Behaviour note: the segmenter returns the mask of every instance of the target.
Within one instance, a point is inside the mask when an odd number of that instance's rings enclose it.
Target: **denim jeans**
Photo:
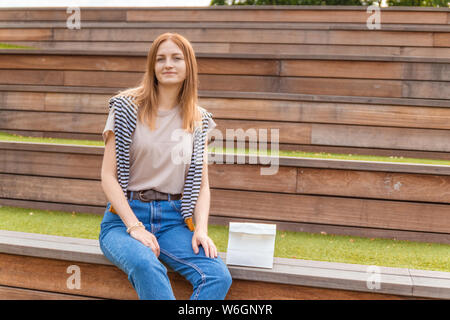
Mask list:
[[[129,235],[126,231],[126,227],[119,216],[109,211],[111,203],[108,203],[101,225],[99,240],[100,247],[106,258],[128,275],[128,279],[138,294],[139,299],[154,300],[168,300],[175,299],[167,273],[167,269],[161,261],[187,279],[193,285],[193,292],[190,298],[202,300],[212,299],[217,300],[224,299],[231,285],[232,279],[227,267],[220,257],[210,258],[206,256],[203,249],[199,244],[199,254],[194,254],[192,247],[192,240],[193,232],[188,229],[181,215],[181,200],[158,200],[146,202],[135,199],[128,202],[132,210],[148,231],[155,235],[160,247],[160,254],[158,259],[151,249]]]

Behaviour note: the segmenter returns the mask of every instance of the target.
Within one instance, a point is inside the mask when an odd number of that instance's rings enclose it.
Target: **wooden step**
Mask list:
[[[81,7],[82,19],[86,21],[104,21],[127,22],[149,21],[196,22],[222,21],[237,22],[251,21],[258,22],[275,22],[282,21],[287,22],[332,23],[365,23],[372,13],[366,12],[367,8],[360,6],[313,6],[304,5],[300,6],[237,6],[218,6],[191,8],[176,7],[164,8],[153,7],[145,8],[122,7],[118,8],[97,8]],[[449,13],[447,8],[411,7],[390,7],[381,9],[382,23],[406,24],[445,25],[449,23]],[[24,9],[10,8],[0,8],[0,21],[65,21],[70,14],[66,13],[66,8],[28,8]]]
[[[218,142],[233,139],[225,136],[225,128],[244,129],[256,128],[265,129],[279,129],[280,150],[301,150],[311,152],[326,152],[439,159],[450,159],[447,146],[450,115],[448,101],[424,99],[423,100],[301,95],[287,95],[263,93],[213,92],[200,92],[201,99],[199,103],[212,113],[217,124],[216,138]],[[112,89],[33,86],[29,88],[9,85],[0,86],[1,115],[0,122],[0,131],[30,136],[77,139],[100,140],[108,112],[108,101],[113,93]],[[349,133],[356,134],[359,139],[349,139]],[[248,137],[244,144],[248,147]],[[334,139],[330,140],[330,131]]]
[[[392,61],[446,63],[450,62],[450,48],[440,47],[422,47],[386,46],[330,45],[291,44],[237,43],[195,42],[191,42],[197,58],[218,57],[231,58],[235,55],[264,59],[285,58],[320,59],[328,59],[352,61],[362,60],[371,61]],[[30,55],[36,52],[44,54],[63,54],[69,51],[76,55],[86,54],[107,56],[114,55],[146,56],[151,46],[151,42],[142,41],[136,42],[125,41],[121,42],[67,41],[3,41],[3,43],[15,45],[22,45],[34,47],[34,50],[10,49],[0,49],[0,52],[16,52]]]
[[[384,236],[397,237],[398,230],[406,231],[403,236],[412,236],[416,239],[434,239],[438,242],[450,243],[450,226],[447,218],[450,208],[445,185],[450,184],[450,166],[366,161],[279,157],[276,164],[274,157],[245,156],[242,163],[237,156],[227,159],[210,152],[208,156],[211,188],[211,216],[220,218],[260,220],[290,224],[298,231],[305,230],[305,224],[313,224],[315,231],[320,224],[324,230],[334,230],[333,226],[342,226],[341,232],[356,228],[358,233],[370,234],[384,228]],[[68,211],[76,210],[100,214],[104,213],[107,200],[102,190],[99,176],[103,151],[103,147],[71,146],[16,142],[0,142],[2,166],[0,170],[0,204]],[[262,175],[260,170],[267,170],[268,164],[280,166],[270,175]],[[255,212],[255,206],[261,208]],[[62,188],[67,192],[61,193]]]
[[[235,43],[239,42],[250,43],[276,43],[293,44],[326,45],[395,46],[422,47],[450,47],[449,32],[433,31],[413,31],[355,30],[272,30],[269,25],[266,29],[258,29],[257,33],[252,29],[239,29],[239,32],[233,32],[229,29],[174,28],[151,28],[143,32],[143,28],[112,28],[108,29],[98,28],[83,28],[75,30],[64,28],[0,28],[0,41],[102,41],[113,42],[130,41],[130,34],[134,34],[133,41],[149,41],[166,32],[175,32],[183,34],[189,41],[198,42]]]
[[[353,96],[448,99],[450,90],[446,83],[449,79],[448,64],[437,63],[387,62],[360,61],[352,62],[321,60],[240,59],[236,57],[232,59],[221,59],[217,58],[199,59],[199,89],[211,91],[271,92]],[[16,84],[31,85],[106,87],[114,88],[136,86],[144,72],[145,58],[116,57],[104,58],[96,56],[83,56],[75,57],[67,55],[30,56],[24,55],[9,54],[3,53],[0,57],[0,68],[1,84],[10,85]]]
[[[386,299],[431,298],[448,299],[450,295],[450,277],[447,272],[441,272],[372,266],[294,259],[274,258],[274,268],[268,269],[234,266],[228,265],[233,281],[227,299],[356,299]],[[93,297],[120,299],[137,299],[136,295],[124,273],[105,258],[99,247],[97,240],[82,239],[7,231],[0,231],[0,263],[3,271],[0,276],[0,283],[4,285],[69,294],[76,294]],[[191,290],[186,282],[169,269],[169,275],[177,298],[187,298]],[[67,268],[72,264],[80,269],[80,289],[69,289],[67,285]],[[379,277],[376,286],[367,286],[374,267]],[[220,257],[225,261],[226,253],[220,253]]]

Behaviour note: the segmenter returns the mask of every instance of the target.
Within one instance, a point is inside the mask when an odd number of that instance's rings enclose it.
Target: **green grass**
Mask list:
[[[277,257],[371,265],[443,271],[450,272],[450,244],[426,243],[383,239],[308,233],[277,230],[274,255]],[[6,230],[45,234],[92,239],[98,239],[102,216],[93,214],[29,209],[4,206],[0,208],[0,229]],[[228,239],[228,227],[215,225],[209,225],[209,234],[220,252],[226,252]]]
[[[10,44],[0,43],[0,49],[35,49],[35,48],[30,46],[14,45]]]
[[[294,151],[289,151],[279,150],[279,156],[294,157],[301,157],[327,159],[357,160],[370,161],[381,161],[388,162],[409,163],[428,164],[441,165],[450,165],[450,161],[446,160],[425,159],[397,157],[395,156],[388,157],[365,155],[344,154],[328,153],[321,152],[321,153]],[[30,137],[0,132],[0,141],[19,141],[24,142],[47,143],[82,145],[99,146],[104,146],[104,142],[96,140],[84,140],[68,139],[52,138]],[[251,150],[247,150],[235,148],[231,149],[223,148],[217,148],[209,147],[210,152],[214,152],[231,154],[235,153],[242,154],[258,154],[259,152]],[[267,154],[271,154],[270,149],[267,150]]]
[[[24,142],[45,143],[66,144],[81,145],[100,146],[104,146],[104,141],[84,140],[68,139],[56,138],[52,138],[32,137],[24,136],[13,134],[2,132],[0,132],[0,141]]]

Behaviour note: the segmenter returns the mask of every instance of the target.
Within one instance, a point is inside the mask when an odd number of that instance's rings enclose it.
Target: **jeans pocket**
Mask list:
[[[175,211],[180,212],[181,212],[181,200],[170,200],[169,203],[170,205]]]

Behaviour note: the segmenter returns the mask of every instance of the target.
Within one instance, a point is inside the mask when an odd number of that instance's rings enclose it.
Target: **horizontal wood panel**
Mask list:
[[[137,300],[138,296],[123,271],[114,266],[84,263],[15,255],[0,253],[0,266],[4,272],[0,276],[0,282],[3,286],[7,285],[17,287],[58,293],[73,294],[101,298],[127,300]],[[233,279],[233,283],[227,295],[226,300],[236,300],[309,299],[344,299],[408,299],[408,297],[389,294],[384,294],[302,286],[268,282]],[[177,299],[188,299],[192,293],[192,286],[182,277],[174,272],[168,272],[174,294]],[[67,269],[71,264],[80,267],[80,279],[81,285],[80,289],[67,289],[67,280],[71,274],[67,273]]]
[[[92,113],[100,113],[107,114],[109,110],[109,106],[108,101],[113,95],[82,93],[45,92],[31,92],[9,91],[0,91],[0,101],[2,110],[21,110],[44,111]]]
[[[225,15],[222,10],[192,10],[186,9],[182,11],[171,11],[137,10],[127,10],[127,21],[254,21],[275,22],[279,21],[292,22],[334,22],[357,23],[365,23],[370,15],[369,13],[356,10],[349,10],[341,7],[338,11],[325,8],[319,10],[295,9],[291,7],[293,9],[281,10],[272,7],[271,10],[259,10],[255,8],[250,11],[237,8],[233,8],[233,10],[227,10]],[[383,19],[383,23],[398,23],[407,24],[412,22],[416,24],[424,23],[429,24],[447,24],[447,19],[446,12],[398,12],[381,9]]]
[[[209,164],[223,164],[225,160],[227,164],[266,165],[276,160],[281,167],[317,168],[355,170],[359,170],[381,172],[390,172],[413,173],[438,175],[442,175],[446,176],[450,175],[450,166],[446,165],[442,165],[402,162],[369,161],[361,160],[352,160],[316,158],[308,157],[274,156],[266,156],[253,154],[242,156],[216,153],[209,151]],[[104,152],[104,146],[71,145],[50,143],[34,143],[6,141],[0,141],[0,149],[7,151],[25,151],[51,153],[61,155],[68,154],[98,156],[102,157]],[[227,159],[219,158],[222,156]]]
[[[282,60],[280,76],[320,77],[350,78],[371,79],[398,79],[421,80],[429,80],[446,81],[450,80],[450,64],[434,64],[398,62],[366,61],[343,61],[299,60]]]
[[[345,170],[298,168],[297,193],[305,194],[330,195],[353,197],[386,199],[397,200],[411,200],[429,202],[433,202],[450,203],[450,176],[442,176],[398,173],[372,172]]]
[[[448,152],[450,149],[450,131],[446,130],[432,130],[408,128],[375,127],[363,126],[339,125],[319,124],[311,124],[311,144],[320,145],[349,146],[367,148],[367,147],[412,150],[420,150]]]
[[[282,230],[298,232],[318,233],[325,232],[328,234],[341,235],[348,235],[369,238],[383,238],[412,241],[442,243],[450,244],[450,233],[445,233],[427,232],[376,228],[329,225],[317,223],[307,223],[272,220],[257,219],[249,218],[225,217],[211,214],[209,219],[211,224],[228,226],[230,222],[274,223],[277,223],[277,230]],[[34,201],[7,199],[0,198],[0,205],[34,209],[63,211],[70,212],[79,212],[103,215],[106,207],[90,206]]]
[[[74,13],[67,13],[66,8],[62,9],[58,8],[44,9],[46,8],[25,8],[21,9],[13,8],[3,8],[0,11],[0,20],[5,21],[21,21],[19,20],[28,21],[66,21],[69,16]],[[106,21],[110,20],[115,21],[125,21],[126,17],[126,10],[115,8],[111,9],[107,8],[102,8],[102,10],[98,10],[90,8],[83,8],[82,15],[82,19],[88,21]]]
[[[135,28],[119,29],[106,29],[94,28],[77,30],[76,33],[69,29],[53,29],[53,41],[130,41],[129,35],[134,34],[133,40],[138,41],[146,41],[154,39],[160,34],[168,31],[182,34],[191,41],[226,42],[277,43],[317,44],[364,45],[382,45],[423,46],[432,47],[434,44],[433,32],[413,32],[403,31],[343,30],[271,30],[269,24],[267,29],[260,29],[256,34],[254,30],[246,29],[240,29],[238,33],[225,29],[207,29],[171,28],[168,30],[163,28],[159,29],[149,29],[143,34],[140,29]],[[0,40],[20,40],[20,38],[2,37],[0,36]],[[6,32],[13,29],[2,29]]]
[[[197,22],[210,21],[231,21],[235,22],[246,21],[275,22],[279,21],[294,22],[330,22],[353,23],[366,23],[367,19],[371,14],[361,7],[333,6],[322,7],[318,6],[290,6],[286,8],[273,7],[267,8],[260,7],[254,8],[247,8],[219,6],[220,7],[178,8],[165,9],[161,8],[141,8],[137,10],[133,8],[103,8],[99,10],[95,8],[83,8],[83,20],[90,21],[189,21]],[[414,8],[381,8],[383,23],[422,24],[448,24],[447,12],[433,8],[414,7]],[[24,9],[10,8],[3,8],[0,12],[0,20],[7,21],[18,21],[22,20],[31,21],[65,21],[69,15],[66,11],[59,8],[28,8]]]
[[[14,54],[8,55],[4,54],[0,56],[0,68],[7,69],[35,69],[39,70],[43,69],[48,70],[79,70],[141,72],[145,72],[146,57],[94,56],[40,55],[24,55]],[[212,74],[246,74],[269,75],[274,75],[278,74],[278,66],[279,62],[276,60],[249,59],[197,58],[199,73]]]
[[[87,297],[83,296],[57,293],[44,291],[19,288],[14,287],[2,286],[0,284],[0,300],[98,300],[98,298]]]
[[[210,144],[216,147],[227,146],[226,141],[232,142],[236,138],[240,141],[244,141],[253,137],[259,143],[264,142],[259,134],[259,129],[267,133],[267,141],[277,142],[274,130],[278,130],[279,143],[296,144],[306,144],[351,147],[374,148],[382,148],[446,152],[450,152],[450,131],[444,130],[381,127],[350,125],[318,124],[265,121],[224,120],[214,118],[218,126],[209,135],[215,140]],[[12,130],[47,131],[79,134],[96,134],[100,136],[105,126],[107,115],[97,114],[67,113],[52,112],[18,111],[0,111],[0,130]],[[240,147],[237,142],[228,145]]]
[[[111,266],[59,260],[34,257],[13,255],[0,253],[1,258],[0,261],[2,272],[0,276],[0,284],[10,286],[70,294],[78,294],[86,296],[107,298],[114,299],[138,299],[137,295],[131,284],[128,280],[126,274],[115,266]],[[80,269],[81,289],[68,289],[67,282],[71,274],[67,272],[67,268],[72,265],[77,265]]]
[[[402,81],[390,80],[344,79],[336,79],[314,78],[307,77],[303,78],[285,77],[280,78],[280,92],[291,93],[317,94],[332,95],[357,96],[393,97],[402,97]]]
[[[310,223],[318,223],[348,226],[420,231],[450,233],[450,206],[441,204],[348,198],[343,198],[331,196],[317,196],[231,190],[211,189],[211,215],[245,218]],[[80,205],[90,205],[101,206],[107,203],[99,181],[61,179],[48,177],[40,177],[0,174],[0,193],[2,198],[69,203]]]
[[[254,75],[277,75],[284,76],[317,77],[376,79],[392,79],[425,80],[446,81],[450,80],[450,65],[442,63],[424,63],[371,61],[307,60],[252,59],[238,58],[227,59],[223,58],[199,58],[197,60],[200,74],[231,74]],[[79,70],[145,72],[146,57],[95,56],[83,55],[74,56],[52,55],[29,55],[13,54],[9,55],[3,54],[0,58],[0,68],[9,69]]]
[[[53,34],[52,29],[10,29],[0,28],[0,41],[19,41],[17,40],[26,41],[49,41],[53,40]]]
[[[128,71],[145,72],[146,57],[120,57],[114,56],[110,57],[94,56],[88,56],[54,55],[28,55],[12,54],[10,55],[0,55],[0,69],[11,69],[64,70],[85,70],[108,71]]]
[[[18,199],[40,201],[67,203],[77,205],[106,206],[107,199],[102,189],[100,181],[96,180],[65,179],[54,177],[29,176],[24,175],[0,174],[0,193],[2,198]]]
[[[330,45],[292,44],[273,43],[269,44],[259,43],[221,43],[191,42],[192,46],[198,57],[205,54],[225,54],[229,55],[240,54],[256,56],[265,55],[272,58],[297,57],[301,56],[308,59],[325,58],[330,58],[355,61],[356,60],[406,61],[419,62],[439,62],[448,63],[450,54],[450,48],[446,47],[420,47],[386,46]],[[129,54],[145,56],[151,46],[151,42],[142,41],[138,42],[123,41],[119,42],[89,41],[63,41],[58,42],[18,41],[2,41],[5,43],[17,45],[23,45],[35,47],[45,50],[64,50],[77,51],[84,54],[91,52],[99,52],[105,55],[116,54]]]
[[[0,111],[0,128],[5,129],[18,129],[29,130],[66,132],[83,133],[92,133],[101,134],[106,123],[107,115],[74,113],[47,112],[25,111]]]
[[[12,173],[24,175],[29,175],[48,176],[64,178],[100,179],[102,156],[96,155],[69,153],[59,153],[32,151],[6,150],[1,150],[0,155],[0,173]]]
[[[285,221],[311,223],[321,223],[329,225],[336,225],[366,227],[389,229],[437,232],[450,233],[450,206],[442,204],[418,203],[411,202],[357,199],[323,196],[281,194],[271,193],[251,192],[212,189],[211,194],[211,214],[228,217],[245,218],[272,220]],[[429,213],[424,217],[424,212]]]
[[[261,99],[217,98],[201,97],[198,103],[212,113],[215,119],[261,120],[299,122],[311,122],[386,126],[446,129],[450,129],[450,108],[391,105],[387,104],[382,105],[353,103],[301,101],[291,101],[267,99]],[[108,100],[113,94],[109,95],[81,93],[0,91],[0,102],[3,110],[22,110],[68,112],[93,113],[99,113],[108,114]]]
[[[449,89],[445,82],[421,82],[415,81],[352,79],[282,77],[268,76],[264,77],[247,75],[225,75],[199,74],[199,90],[225,91],[260,92],[301,93],[301,94],[355,96],[406,98],[417,98],[448,99]],[[77,86],[116,88],[123,88],[137,85],[143,74],[132,72],[73,71],[22,70],[14,70],[0,69],[0,83],[3,84]]]

